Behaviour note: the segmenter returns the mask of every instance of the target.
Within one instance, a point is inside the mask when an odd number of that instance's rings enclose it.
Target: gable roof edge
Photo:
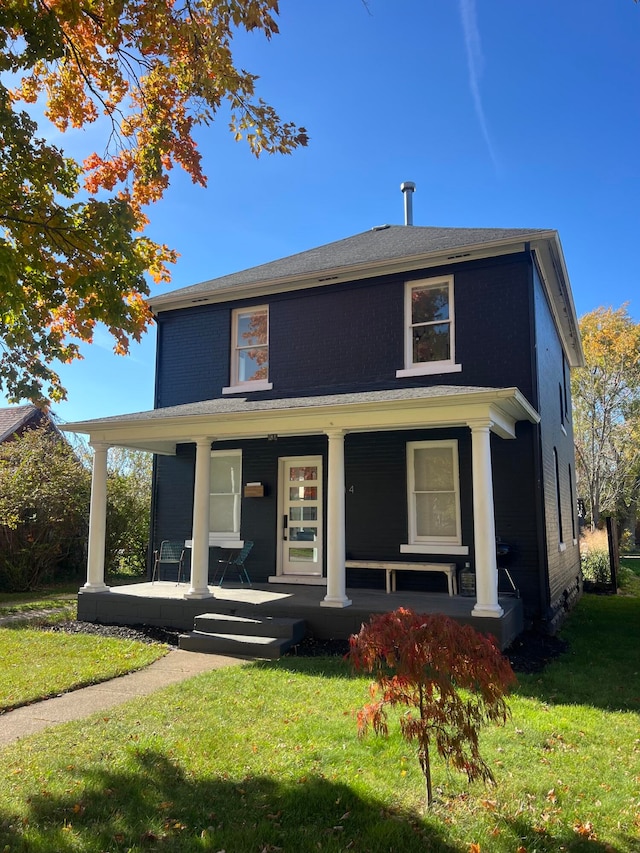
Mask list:
[[[0,442],[4,442],[5,440],[28,424],[31,420],[39,414],[40,410],[32,404],[25,405],[0,409],[0,412],[7,413],[5,417],[1,418],[0,420],[4,422],[4,428],[0,433]],[[12,421],[11,414],[16,415]]]
[[[583,367],[585,362],[577,316],[563,252],[558,233],[553,231],[553,239],[542,241],[535,240],[531,242],[532,250],[536,258],[553,317],[571,368]]]

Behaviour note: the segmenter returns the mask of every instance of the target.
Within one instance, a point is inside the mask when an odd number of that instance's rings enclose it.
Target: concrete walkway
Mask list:
[[[0,715],[0,746],[4,746],[56,724],[85,718],[96,712],[107,710],[132,699],[150,694],[171,684],[183,681],[201,673],[247,662],[239,658],[177,650],[170,651],[167,655],[141,670],[107,681],[22,707]]]

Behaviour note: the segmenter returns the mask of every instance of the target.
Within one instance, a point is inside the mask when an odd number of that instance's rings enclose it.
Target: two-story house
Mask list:
[[[319,586],[322,607],[348,608],[359,589],[385,589],[384,565],[404,568],[393,575],[396,592],[442,592],[443,608],[461,572],[475,574],[475,595],[469,606],[472,621],[486,629],[504,616],[503,594],[517,590],[526,618],[554,629],[580,592],[580,580],[569,371],[583,362],[577,322],[559,237],[554,230],[441,228],[408,225],[379,227],[318,248],[168,293],[151,300],[158,327],[155,409],[66,427],[89,434],[96,453],[87,594],[104,590],[102,549],[107,446],[120,444],[156,452],[153,489],[152,537],[155,548],[164,539],[184,540],[190,548],[190,584],[184,599],[202,600],[210,596],[209,572],[219,544],[228,547],[252,540],[250,571],[254,585]],[[501,571],[496,542],[508,545],[506,572]],[[431,569],[442,564],[443,572],[407,570],[411,563]]]

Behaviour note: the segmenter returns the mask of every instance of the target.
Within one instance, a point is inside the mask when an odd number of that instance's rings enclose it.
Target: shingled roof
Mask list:
[[[5,408],[0,408],[0,442],[4,441],[15,433],[19,433],[32,421],[37,424],[42,416],[41,412],[35,405],[24,405]]]
[[[450,228],[418,226],[381,226],[356,235],[261,265],[176,290],[152,300],[152,308],[156,310],[176,301],[182,302],[193,296],[193,302],[208,294],[212,295],[227,290],[265,283],[304,278],[340,270],[345,271],[402,261],[436,255],[458,255],[467,251],[555,237],[556,232],[546,229]]]

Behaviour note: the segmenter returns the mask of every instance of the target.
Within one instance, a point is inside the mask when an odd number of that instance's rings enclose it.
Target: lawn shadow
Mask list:
[[[589,684],[589,676],[574,678],[575,673],[561,669],[553,673],[546,673],[541,676],[520,676],[512,694],[523,698],[536,700],[550,706],[566,705],[591,707],[610,712],[632,712],[640,715],[640,686],[636,675],[631,682],[610,678],[604,679],[594,675],[592,684]]]
[[[114,770],[97,760],[89,766],[60,768],[58,786],[64,788],[63,795],[43,789],[29,799],[26,819],[0,812],[0,849],[67,852],[74,851],[121,851],[159,848],[172,851],[225,850],[236,852],[291,850],[297,853],[352,850],[373,853],[388,851],[432,851],[436,853],[461,853],[468,848],[448,841],[446,830],[433,819],[392,810],[382,801],[362,796],[346,784],[311,775],[291,782],[263,776],[197,778],[172,762],[164,753],[149,748],[135,751],[133,769]]]
[[[42,786],[29,800],[25,817],[0,812],[0,849],[65,853],[80,850],[89,853],[160,850],[184,853],[227,850],[231,853],[273,853],[280,851],[339,853],[350,851],[357,853],[468,853],[470,842],[451,839],[451,828],[437,815],[395,811],[378,798],[365,796],[346,784],[313,775],[296,780],[277,780],[270,776],[196,777],[171,761],[164,752],[140,747],[127,768],[112,769],[98,760],[84,767],[67,766],[57,771],[57,787],[65,793],[55,793]],[[547,853],[563,849],[575,853],[608,853],[634,850],[632,839],[620,838],[621,848],[601,843],[585,828],[557,827],[556,833],[522,816],[501,824],[502,842],[509,833],[514,845]]]
[[[640,599],[590,595],[583,598],[562,632],[562,636],[568,644],[567,650],[547,665],[541,673],[519,676],[519,683],[515,691],[518,695],[551,704],[584,705],[610,711],[631,711],[640,714],[640,679],[638,668],[637,648],[640,641]]]
[[[518,845],[524,849],[534,849],[539,853],[557,853],[557,851],[570,851],[570,853],[622,853],[622,851],[632,851],[636,849],[637,840],[627,836],[623,836],[619,839],[622,846],[615,846],[610,842],[599,841],[590,824],[577,824],[571,828],[565,828],[557,833],[551,832],[539,823],[534,826],[522,816],[511,820],[505,818],[504,823],[513,837],[515,845],[513,849],[517,849]]]

